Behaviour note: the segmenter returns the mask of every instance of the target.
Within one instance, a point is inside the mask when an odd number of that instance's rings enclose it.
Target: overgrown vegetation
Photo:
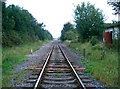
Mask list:
[[[25,60],[27,56],[25,56],[31,53],[30,50],[32,49],[34,51],[38,49],[39,48],[41,48],[39,47],[48,41],[43,42],[41,41],[37,41],[32,43],[31,42],[27,43],[29,42],[23,44],[16,47],[8,48],[3,48],[3,52],[1,53],[3,53],[2,68],[3,71],[2,72],[3,77],[2,75],[3,79],[2,77],[2,84],[5,88],[5,86],[10,87],[11,87],[10,83],[9,83],[11,78],[13,78],[17,75],[16,74],[14,75],[12,70],[15,66],[15,64],[26,61],[28,60]]]
[[[85,41],[89,41],[92,37],[93,36],[95,36],[99,39],[101,39],[103,30],[102,30],[104,22],[104,15],[103,15],[101,10],[98,8],[94,8],[96,7],[88,2],[87,4],[83,2],[83,4],[82,2],[80,6],[79,3],[76,7],[75,12],[74,10],[75,14],[75,19],[76,27],[79,37],[80,41],[85,42]]]
[[[102,34],[104,29],[104,15],[103,15],[101,10],[98,8],[94,8],[96,7],[88,2],[87,4],[83,2],[80,6],[79,3],[76,7],[76,9],[74,11],[75,17],[74,15],[75,22],[75,26],[69,22],[65,24],[64,24],[63,28],[61,32],[61,39],[62,41],[69,40],[77,40],[81,42],[85,42],[91,40],[92,37],[92,40],[94,36],[95,37],[99,40],[103,39],[102,38]]]
[[[113,41],[112,44],[112,46],[109,46],[106,42],[106,45],[103,41],[103,37],[102,35],[105,29],[106,30],[107,28],[115,28],[116,27],[120,28],[120,21],[113,21],[113,23],[104,23],[104,16],[99,8],[95,8],[95,6],[89,3],[85,4],[84,2],[82,3],[77,5],[75,11],[74,10],[75,16],[75,26],[70,23],[65,24],[62,31],[61,32],[61,40],[63,41],[69,46],[74,49],[80,54],[81,54],[83,63],[85,64],[87,68],[85,72],[92,74],[97,80],[99,80],[105,84],[110,87],[118,87],[119,84],[118,69],[120,69],[118,63],[118,58],[120,50],[120,48],[118,48],[120,45],[120,29],[116,34],[113,29],[112,37],[113,36],[111,40]],[[113,6],[113,10],[117,11],[113,14],[119,14],[120,8],[120,2],[112,2],[108,4]],[[74,28],[75,33],[70,36],[70,31],[73,31]],[[115,37],[117,34],[118,38],[116,39]],[[76,39],[73,39],[73,37],[76,37]],[[72,39],[68,38],[71,37]],[[65,38],[64,40],[62,39]]]
[[[114,14],[117,15],[115,14],[120,14],[120,1],[113,2],[115,1],[111,2],[113,1],[109,2],[109,0],[108,0],[108,4],[112,6],[113,10],[115,11]]]
[[[68,43],[67,41],[67,43],[70,47],[74,49],[79,53],[81,54],[82,58],[82,62],[86,65],[86,69],[85,72],[88,73],[92,74],[94,78],[100,81],[109,87],[114,87],[116,86],[117,88],[118,84],[118,54],[115,49],[111,49],[107,48],[104,44],[97,43],[97,44],[93,46],[88,42],[83,44],[84,43]],[[85,58],[83,55],[83,50],[85,47]]]
[[[0,66],[2,66],[2,76],[0,76],[0,80],[2,80],[2,85],[5,87],[11,87],[12,83],[10,86],[10,79],[22,75],[20,74],[16,74],[14,75],[12,70],[15,66],[17,64],[28,60],[25,60],[27,56],[25,55],[30,54],[30,53],[31,48],[34,51],[38,49],[42,44],[48,42],[45,40],[52,40],[53,38],[49,31],[44,28],[46,26],[41,22],[42,23],[38,23],[36,19],[26,10],[18,6],[12,5],[6,6],[6,4],[3,0],[2,4],[0,0],[0,2],[2,7],[2,42],[2,48],[0,48],[0,52],[2,49],[2,55],[1,54],[0,56],[2,56],[2,61],[0,62],[2,62]],[[0,35],[1,37],[1,33]]]
[[[17,45],[19,45],[27,41],[30,41],[39,40],[37,39],[42,40],[47,40],[52,39],[52,35],[45,29],[44,28],[45,25],[42,23],[38,23],[36,19],[26,10],[18,6],[12,5],[6,6],[6,5],[3,1],[2,4],[2,35],[3,35],[2,39],[2,43],[3,47],[11,47]]]
[[[59,38],[63,41],[68,40],[77,40],[78,37],[77,32],[77,31],[74,27],[70,22],[66,22],[68,23],[65,23],[61,32],[61,37]]]

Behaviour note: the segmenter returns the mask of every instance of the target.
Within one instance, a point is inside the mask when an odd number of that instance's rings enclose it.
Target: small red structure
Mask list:
[[[106,44],[107,45],[111,47],[112,45],[112,31],[108,32],[104,32],[103,34],[104,40]]]

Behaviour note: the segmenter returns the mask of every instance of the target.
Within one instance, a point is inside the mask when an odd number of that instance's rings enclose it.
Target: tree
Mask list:
[[[68,22],[64,24],[63,29],[61,32],[61,38],[59,38],[63,41],[66,40],[65,35],[66,32],[72,30],[73,30],[73,25],[69,22]]]
[[[2,22],[2,30],[3,28],[2,33],[3,37],[2,38],[2,43],[3,47],[5,46],[10,47],[16,45],[18,45],[27,41],[34,41],[39,39],[40,40],[52,39],[52,35],[47,31],[44,28],[43,23],[38,23],[36,19],[26,10],[22,8],[18,7],[20,6],[11,5],[10,4],[7,8],[4,2],[2,2],[2,17],[3,15]]]
[[[46,40],[52,40],[53,38],[49,31],[48,30],[44,30],[44,35]]]
[[[108,4],[112,6],[114,11],[116,11],[114,13],[115,15],[118,14],[120,15],[120,1],[118,2],[108,2]]]
[[[78,38],[76,33],[72,30],[68,31],[64,34],[65,39],[68,40],[73,40],[74,41],[78,39],[76,38]]]
[[[80,39],[83,41],[89,40],[93,37],[91,36],[97,36],[99,38],[101,37],[102,39],[102,31],[101,29],[103,25],[104,16],[102,15],[102,11],[100,9],[96,8],[95,7],[95,6],[90,4],[89,1],[86,5],[84,2],[80,5],[77,5],[75,11],[74,10],[75,14],[75,19],[76,27],[78,32],[79,38]]]

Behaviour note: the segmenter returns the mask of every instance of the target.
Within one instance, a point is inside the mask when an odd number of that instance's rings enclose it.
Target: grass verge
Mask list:
[[[66,42],[66,44],[70,47],[74,49],[79,53],[81,54],[82,58],[82,62],[86,65],[86,69],[85,72],[87,73],[91,73],[89,74],[93,75],[94,78],[100,81],[106,85],[106,86],[111,87],[118,87],[118,54],[115,50],[106,48],[103,44],[97,44],[94,46],[93,46],[89,43],[84,43],[84,44],[76,42],[77,43],[70,43]],[[83,52],[83,50],[85,47],[85,57],[82,56]]]
[[[16,75],[13,74],[13,71],[11,71],[15,66],[17,63],[20,63],[25,61],[26,57],[27,54],[31,54],[30,53],[31,48],[34,52],[35,51],[39,48],[40,48],[40,46],[46,43],[47,43],[47,41],[43,42],[41,41],[38,41],[34,42],[28,42],[24,44],[20,45],[16,47],[8,48],[3,48],[2,53],[2,86],[5,87],[9,87],[13,86],[9,83],[10,79],[15,77]]]

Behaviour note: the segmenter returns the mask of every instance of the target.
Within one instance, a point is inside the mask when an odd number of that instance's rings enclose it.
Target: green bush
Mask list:
[[[19,35],[17,35],[19,34],[14,31],[10,31],[9,33],[3,33],[2,44],[3,47],[11,47],[15,45],[19,45],[22,41]]]
[[[95,50],[103,50],[104,47],[103,44],[97,44],[91,47],[93,48],[90,49]]]
[[[93,46],[98,43],[98,40],[96,36],[92,36],[91,40],[90,41],[90,42]]]

